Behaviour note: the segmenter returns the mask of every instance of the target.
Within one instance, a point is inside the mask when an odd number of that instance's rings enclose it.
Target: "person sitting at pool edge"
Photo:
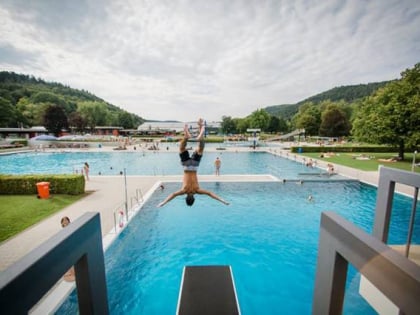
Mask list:
[[[194,194],[203,194],[221,202],[226,205],[230,204],[212,192],[200,188],[199,185],[197,175],[197,170],[201,160],[204,150],[204,138],[205,128],[203,119],[198,119],[199,134],[197,137],[198,142],[198,146],[191,156],[186,148],[188,140],[191,136],[186,124],[184,128],[184,136],[180,144],[180,159],[184,169],[183,184],[181,189],[171,194],[162,202],[157,207],[161,207],[176,197],[182,195],[186,194],[186,204],[191,207],[195,201]]]

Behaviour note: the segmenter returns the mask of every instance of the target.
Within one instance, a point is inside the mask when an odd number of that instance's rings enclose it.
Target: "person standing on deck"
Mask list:
[[[218,196],[214,193],[200,188],[198,183],[197,172],[204,150],[204,138],[205,128],[203,119],[198,119],[199,135],[197,136],[198,146],[191,156],[186,148],[188,140],[191,136],[191,135],[186,124],[184,128],[184,136],[180,144],[180,159],[184,169],[183,184],[181,189],[171,194],[162,202],[157,205],[161,207],[176,197],[182,195],[186,194],[186,204],[191,207],[195,201],[194,194],[201,194],[206,195],[227,205],[229,205],[229,203]]]
[[[218,176],[220,175],[221,159],[220,161],[219,157],[217,157],[214,163],[215,167],[215,175]]]
[[[83,169],[86,179],[87,180],[89,180],[89,164],[86,162],[85,161]]]

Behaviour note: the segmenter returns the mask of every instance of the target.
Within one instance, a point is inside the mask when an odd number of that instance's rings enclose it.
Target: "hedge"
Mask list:
[[[21,194],[25,195],[30,194],[37,194],[37,188],[36,184],[39,182],[50,182],[49,188],[50,194],[60,194],[77,195],[85,193],[85,180],[83,175],[55,175],[43,174],[41,175],[0,175],[0,194],[5,195],[17,195]]]
[[[205,138],[205,143],[223,143],[224,141],[224,139],[223,138],[213,137],[209,137]],[[162,139],[159,141],[163,143],[174,142],[178,142],[182,139],[176,138],[172,138],[168,139]],[[188,141],[190,142],[197,142],[196,139],[192,138],[190,138],[192,139]]]
[[[24,139],[17,139],[19,140],[14,140],[10,142],[10,144],[22,146],[28,146],[28,140]]]
[[[342,152],[351,152],[349,153],[356,152],[384,153],[393,152],[398,152],[398,148],[393,147],[375,146],[348,146],[344,147],[338,146],[327,146],[329,147],[321,146],[300,146],[296,147],[290,147],[291,152],[296,153],[311,153]]]

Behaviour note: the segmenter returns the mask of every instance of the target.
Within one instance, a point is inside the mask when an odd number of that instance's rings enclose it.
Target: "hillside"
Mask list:
[[[316,104],[320,103],[323,101],[329,100],[335,102],[343,100],[346,102],[351,103],[355,101],[363,98],[370,95],[378,89],[382,87],[391,82],[392,81],[384,81],[380,82],[354,85],[336,87],[321,93],[317,94],[299,102],[295,104],[274,105],[266,107],[265,110],[269,113],[276,116],[282,117],[287,120],[292,118],[298,111],[300,106],[301,105],[307,102],[312,102]]]
[[[121,126],[125,128],[136,128],[145,120],[137,115],[128,112],[84,90],[73,89],[60,83],[48,82],[32,76],[3,71],[0,74],[0,107],[10,113],[9,121],[0,120],[0,126],[7,127],[15,127],[23,125],[29,126],[33,125],[42,124],[41,117],[31,119],[27,113],[30,108],[32,112],[41,112],[38,116],[42,116],[42,110],[43,105],[48,104],[60,105],[63,109],[68,118],[74,113],[84,114],[80,107],[98,107],[102,118],[97,121],[98,125],[108,125]],[[86,121],[87,124],[94,123]],[[87,121],[89,117],[84,117]]]

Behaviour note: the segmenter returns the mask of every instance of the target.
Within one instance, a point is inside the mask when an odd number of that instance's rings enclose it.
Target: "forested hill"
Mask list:
[[[287,120],[297,113],[300,105],[308,102],[312,102],[316,104],[320,103],[323,101],[329,100],[335,102],[343,100],[348,103],[351,103],[358,100],[370,95],[378,89],[393,81],[384,81],[381,82],[353,85],[336,87],[308,98],[295,104],[291,104],[277,105],[266,107],[265,110],[269,113],[276,116],[282,117]]]
[[[111,104],[87,91],[71,88],[60,83],[48,82],[33,76],[4,71],[0,71],[0,107],[10,113],[8,122],[1,119],[3,115],[0,115],[0,127],[15,127],[23,125],[27,126],[42,125],[42,108],[45,108],[44,104],[53,104],[62,107],[68,118],[76,116],[75,113],[84,118],[87,125],[105,125],[120,126],[126,128],[137,128],[144,120],[136,114],[129,113],[115,105]],[[89,113],[95,112],[97,117],[89,117]],[[96,122],[91,120],[96,118]]]

